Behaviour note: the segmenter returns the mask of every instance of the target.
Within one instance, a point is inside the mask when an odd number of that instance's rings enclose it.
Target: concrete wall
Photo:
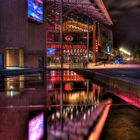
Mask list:
[[[29,67],[38,67],[39,64],[38,63],[39,56],[44,56],[45,58],[46,52],[45,54],[46,46],[46,22],[45,24],[46,18],[46,12],[45,8],[46,10],[45,0],[44,1],[44,19],[43,23],[28,22],[28,44],[26,48],[25,55],[25,65]]]
[[[0,119],[1,123],[0,130],[1,133],[0,134],[1,135],[0,140],[26,140],[28,139],[27,126],[28,128],[27,122],[28,124],[28,114],[29,114],[27,110],[19,109],[10,109],[6,108],[8,109],[2,110],[0,112],[1,114]],[[22,128],[22,132],[21,130],[20,128]]]
[[[41,56],[45,55],[46,41],[46,28],[45,24],[33,23],[32,22],[30,23],[29,21],[28,26],[28,47],[26,49],[26,55],[25,59],[26,63],[25,65],[33,67],[38,67],[38,57]],[[28,61],[28,60],[33,60],[29,62]]]
[[[27,14],[27,4],[26,0],[4,0],[0,2],[0,50],[5,50],[5,48],[18,48],[23,47],[23,48],[27,46],[28,33]]]
[[[38,65],[38,56],[41,55],[45,55],[44,50],[46,46],[46,27],[45,23],[40,24],[31,22],[28,21],[27,10],[27,0],[2,0],[0,4],[0,52],[2,52],[6,55],[6,48],[24,48],[25,56],[25,66],[32,67],[37,67]],[[5,62],[6,60],[6,56],[5,57]],[[45,13],[44,16],[45,18]]]

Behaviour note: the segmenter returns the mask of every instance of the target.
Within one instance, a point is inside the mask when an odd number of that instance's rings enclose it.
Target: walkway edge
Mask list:
[[[110,108],[112,103],[112,99],[108,99],[107,104],[104,110],[102,115],[99,120],[99,121],[94,129],[88,139],[89,140],[99,140],[100,136],[102,131],[107,118],[109,113]]]

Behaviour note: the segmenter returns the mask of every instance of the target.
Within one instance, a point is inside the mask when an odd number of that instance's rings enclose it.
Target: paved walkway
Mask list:
[[[97,65],[93,64],[89,64],[87,68],[93,69],[100,68],[106,69],[115,68],[140,68],[140,65],[138,64],[107,64],[103,65],[105,64]]]
[[[125,102],[124,102],[118,98],[112,95],[111,95],[113,98],[113,103],[117,104],[121,104],[119,105],[112,105],[109,115],[108,119],[107,120],[101,136],[100,140],[139,140],[140,138],[140,124],[139,126],[140,118],[140,109],[137,108],[130,105],[125,105]]]
[[[86,66],[88,67],[83,67],[83,65],[77,65],[79,64],[75,65],[65,65],[64,63],[63,68],[66,69],[103,69],[118,68],[131,68],[129,67],[134,68],[140,68],[140,64],[105,64],[105,65],[101,63],[100,64],[96,64],[96,65],[93,63],[91,63]],[[57,69],[61,69],[61,66],[59,65],[51,65],[49,66],[45,67],[49,69],[54,69],[52,68],[56,69],[59,68]]]

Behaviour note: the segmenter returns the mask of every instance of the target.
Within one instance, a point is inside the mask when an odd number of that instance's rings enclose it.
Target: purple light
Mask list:
[[[38,115],[31,120],[29,122],[29,131],[28,129],[29,135],[28,140],[41,140],[42,136],[43,138],[44,132],[44,117],[43,113],[42,113]]]

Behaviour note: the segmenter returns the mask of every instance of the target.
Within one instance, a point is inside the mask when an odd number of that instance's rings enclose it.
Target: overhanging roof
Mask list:
[[[98,21],[108,25],[112,25],[112,21],[110,17],[102,0],[63,0],[63,11],[63,15],[68,17],[69,16],[73,14],[73,16],[76,15],[80,16],[80,18],[88,17],[88,18],[92,19],[96,19]],[[60,9],[58,8],[56,8],[56,4],[59,8],[60,6],[60,5],[62,1],[62,0],[47,0],[48,3],[52,5],[52,10],[54,6],[55,7],[54,9],[58,11],[56,12],[60,12]]]

